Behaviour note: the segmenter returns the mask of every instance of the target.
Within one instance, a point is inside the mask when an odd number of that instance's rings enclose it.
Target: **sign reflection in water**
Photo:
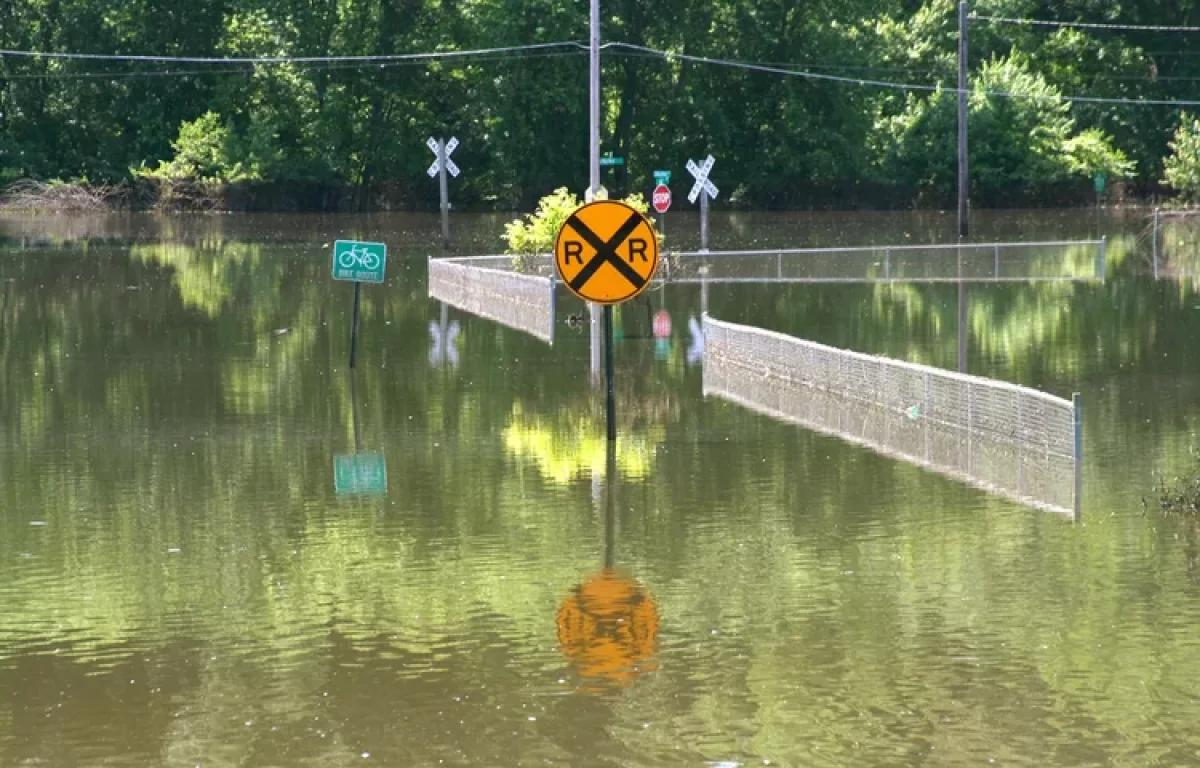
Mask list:
[[[557,631],[560,649],[575,668],[582,680],[579,691],[602,692],[610,688],[629,686],[643,674],[658,669],[655,657],[659,624],[658,608],[652,595],[635,579],[616,568],[616,532],[615,493],[617,480],[615,442],[609,441],[606,465],[604,568],[586,579],[572,590],[560,606],[557,617]]]

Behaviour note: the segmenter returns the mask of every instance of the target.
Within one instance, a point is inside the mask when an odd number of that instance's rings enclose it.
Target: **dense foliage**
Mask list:
[[[0,56],[0,182],[20,178],[254,187],[290,190],[292,204],[314,207],[430,204],[438,191],[423,173],[431,160],[426,137],[457,135],[464,145],[455,158],[466,172],[453,189],[458,205],[505,206],[528,204],[561,185],[586,186],[587,54],[577,47],[444,59],[349,63],[309,62],[214,64]],[[683,182],[685,160],[712,152],[723,201],[754,205],[947,203],[955,183],[957,4],[951,0],[751,0],[739,4],[728,0],[603,0],[603,38],[688,55],[752,61],[822,75],[821,79],[733,68],[613,47],[603,51],[603,148],[627,159],[627,166],[606,170],[605,184],[617,194],[646,190],[653,168],[671,168]],[[976,20],[970,38],[972,192],[977,203],[1087,200],[1096,171],[1150,185],[1165,182],[1191,194],[1198,161],[1188,142],[1194,131],[1177,107],[1062,101],[1063,95],[1146,100],[1188,99],[1200,74],[1200,58],[1183,55],[1192,37],[1185,33],[1025,26]],[[0,49],[237,58],[451,52],[587,38],[587,4],[582,0],[232,0],[209,3],[10,0],[0,5]],[[1196,2],[975,0],[972,13],[1037,19],[1161,25],[1197,23]],[[878,80],[921,87],[908,89],[880,87]]]

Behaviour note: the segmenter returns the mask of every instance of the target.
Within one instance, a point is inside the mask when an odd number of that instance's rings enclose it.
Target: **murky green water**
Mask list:
[[[1103,222],[1111,241],[1107,282],[972,286],[968,297],[967,369],[1085,400],[1084,522],[1032,510],[855,447],[704,398],[687,322],[701,309],[696,286],[668,286],[620,313],[618,489],[611,515],[604,501],[603,397],[591,385],[587,331],[561,325],[554,346],[452,310],[445,320],[460,327],[452,348],[433,344],[442,314],[426,297],[425,264],[438,221],[423,217],[0,218],[0,678],[0,766],[672,765],[678,766],[1200,765],[1200,526],[1144,509],[1158,473],[1177,474],[1197,466],[1200,372],[1200,296],[1192,277],[1152,280],[1145,216],[1133,211]],[[714,286],[708,311],[829,343],[954,368],[958,365],[957,286]],[[947,241],[954,217],[934,214],[739,216],[714,228],[714,246]],[[360,369],[346,371],[350,287],[329,281],[326,242],[350,235],[389,241],[388,284],[365,289]],[[1092,213],[980,214],[978,238],[1087,237],[1095,232]],[[384,456],[386,484],[375,493],[338,493],[334,465],[352,455]],[[462,252],[494,251],[501,217],[457,220]],[[1200,274],[1188,230],[1164,238],[1171,274]],[[665,308],[674,320],[669,350],[651,340],[651,314]],[[666,234],[689,232],[693,222],[675,217]],[[560,295],[560,316],[579,310]]]

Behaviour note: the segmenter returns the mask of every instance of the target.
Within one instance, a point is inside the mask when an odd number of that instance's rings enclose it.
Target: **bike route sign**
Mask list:
[[[384,282],[386,255],[386,244],[344,240],[339,240],[334,243],[333,254],[332,275],[335,280],[376,283]]]

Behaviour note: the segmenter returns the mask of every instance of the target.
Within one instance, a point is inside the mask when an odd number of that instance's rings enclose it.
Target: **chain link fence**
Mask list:
[[[964,481],[1031,506],[1077,516],[1079,511],[1081,443],[1078,397],[1071,401],[1008,383],[838,349],[761,329],[706,318],[702,321],[705,339],[703,376],[705,396],[717,396],[756,411],[865,446],[876,451]]]

